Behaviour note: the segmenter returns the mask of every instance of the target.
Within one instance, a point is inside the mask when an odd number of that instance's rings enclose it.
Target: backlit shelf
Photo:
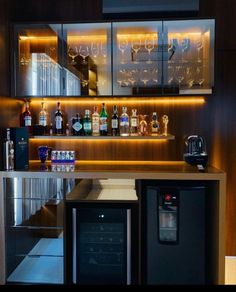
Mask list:
[[[47,136],[49,135],[41,136],[34,136],[30,137],[30,140],[52,140],[56,139],[61,140],[61,139],[66,140],[133,140],[174,140],[176,136],[169,134],[166,136],[162,135],[154,136],[110,136],[69,136],[61,135]]]

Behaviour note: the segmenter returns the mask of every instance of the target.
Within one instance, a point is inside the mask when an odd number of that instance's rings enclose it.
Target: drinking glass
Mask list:
[[[188,50],[190,46],[190,39],[186,38],[183,38],[181,42],[182,58],[182,62],[186,62],[186,59],[184,59],[184,55]]]
[[[198,56],[197,61],[200,62],[202,61],[200,56],[200,52],[203,47],[202,36],[200,37],[196,40],[196,46],[198,54]]]
[[[141,47],[141,39],[139,38],[134,38],[132,41],[131,46],[133,53],[134,51],[134,56],[133,60],[134,58],[134,63],[138,63],[137,58],[137,54]]]
[[[72,46],[74,47],[69,46],[68,49],[68,56],[71,57],[72,61],[71,59],[71,64],[73,65],[77,64],[77,61],[76,63],[75,58],[79,55],[78,48],[77,46]]]
[[[98,58],[97,57],[99,54],[99,50],[100,52],[99,48],[99,44],[97,43],[92,42],[91,45],[91,54],[94,58]]]
[[[128,39],[125,37],[124,37],[120,39],[118,43],[118,48],[121,52],[122,57],[121,58],[121,64],[122,64],[126,63],[124,61],[124,53],[125,51],[128,47]]]
[[[149,37],[145,39],[145,48],[148,52],[148,59],[147,63],[152,63],[151,58],[151,52],[154,48],[154,39],[153,37]]]
[[[82,59],[82,64],[87,64],[86,58],[89,56],[89,47],[86,45],[80,45],[79,50],[79,55],[82,57],[83,61]]]
[[[173,62],[173,60],[172,59],[178,47],[178,40],[174,38],[172,40],[171,38],[168,44],[168,45],[169,59],[168,57],[169,62]]]

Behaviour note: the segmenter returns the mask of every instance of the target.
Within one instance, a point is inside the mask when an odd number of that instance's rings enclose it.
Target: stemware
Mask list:
[[[100,52],[99,48],[99,44],[97,43],[92,42],[91,45],[91,54],[94,58],[98,58],[97,57],[99,54],[99,50]]]
[[[89,56],[89,47],[86,45],[80,45],[79,50],[79,55],[82,57],[83,61],[82,59],[82,64],[87,64],[86,58]]]
[[[177,66],[176,69],[176,78],[178,82],[179,88],[181,84],[184,79],[183,69],[182,66]]]
[[[134,52],[134,58],[133,56],[134,63],[138,63],[137,58],[137,54],[141,47],[141,39],[139,38],[134,38],[131,43],[131,47],[133,52]]]
[[[122,64],[126,63],[124,61],[124,53],[125,51],[128,47],[128,39],[125,37],[121,38],[118,42],[118,48],[121,52],[122,57],[121,58],[121,62]]]
[[[151,52],[154,48],[154,39],[153,37],[149,37],[145,39],[145,48],[148,52],[148,58],[147,63],[152,63],[151,58]]]
[[[178,40],[174,38],[172,40],[171,38],[168,44],[168,45],[169,59],[168,57],[169,62],[173,62],[173,60],[172,59],[178,47]]]
[[[184,55],[188,50],[190,46],[190,39],[186,38],[183,38],[181,42],[182,59],[182,62],[186,62],[186,58],[185,60]]]
[[[200,52],[203,47],[202,37],[199,37],[196,41],[196,46],[198,54],[197,61],[200,62],[201,62],[200,53]]]
[[[150,77],[150,73],[148,69],[143,69],[140,76],[140,79],[143,83],[146,88],[148,81],[149,83]]]
[[[74,47],[69,46],[68,49],[68,55],[72,60],[71,59],[71,64],[73,65],[77,64],[77,61],[76,63],[75,58],[79,55],[78,48],[77,46],[72,46]]]

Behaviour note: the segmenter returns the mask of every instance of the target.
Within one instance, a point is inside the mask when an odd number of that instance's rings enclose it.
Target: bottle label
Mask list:
[[[137,119],[138,118],[132,118],[131,116],[131,127],[137,127],[138,126]]]
[[[31,116],[25,116],[24,118],[24,122],[25,126],[31,126],[32,118]]]
[[[62,117],[60,116],[56,116],[55,121],[56,126],[55,124],[56,128],[57,129],[62,129]]]
[[[113,119],[112,122],[112,129],[118,129],[118,119]]]
[[[40,116],[39,119],[39,124],[42,126],[46,126],[47,124],[47,120],[46,116]]]
[[[72,127],[75,131],[79,132],[82,128],[82,124],[79,122],[75,122]]]
[[[98,134],[99,132],[99,117],[93,117],[92,120],[92,130],[94,134]]]
[[[123,117],[121,117],[120,120],[120,126],[129,126],[129,118],[125,116]]]
[[[103,131],[107,131],[107,127],[108,129],[107,124],[107,117],[100,117],[100,130]]]
[[[91,128],[91,122],[84,122],[84,126],[83,124],[84,128],[84,130],[87,131],[91,131],[92,126]]]

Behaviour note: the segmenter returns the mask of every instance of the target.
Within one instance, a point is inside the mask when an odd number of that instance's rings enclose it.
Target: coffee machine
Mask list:
[[[191,165],[195,165],[200,170],[204,170],[207,164],[208,160],[208,155],[206,151],[206,143],[203,137],[199,135],[190,135],[185,139],[185,143],[186,151],[183,156],[184,160]]]

